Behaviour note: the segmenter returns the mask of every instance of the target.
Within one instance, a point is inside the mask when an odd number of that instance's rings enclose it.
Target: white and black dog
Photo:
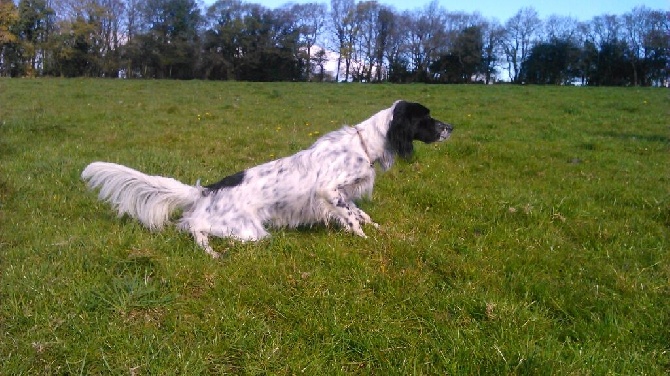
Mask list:
[[[160,230],[168,220],[171,212],[177,209],[184,209],[178,224],[179,229],[191,232],[199,245],[214,258],[219,256],[209,244],[208,236],[229,237],[245,241],[255,241],[268,236],[265,226],[290,227],[333,222],[361,237],[366,237],[361,226],[366,223],[378,227],[368,215],[355,205],[354,200],[371,195],[376,174],[374,165],[377,161],[383,170],[388,170],[393,164],[396,156],[407,158],[413,153],[413,140],[429,143],[443,141],[449,137],[454,127],[432,118],[428,109],[420,104],[397,100],[390,108],[381,111],[356,126],[347,126],[322,136],[309,148],[290,156],[259,165],[226,177],[214,184],[205,186],[189,186],[171,178],[148,175],[121,165],[102,162],[90,163],[81,174],[91,189],[100,187],[99,198],[110,202],[120,216],[127,214],[137,219],[151,230]]]

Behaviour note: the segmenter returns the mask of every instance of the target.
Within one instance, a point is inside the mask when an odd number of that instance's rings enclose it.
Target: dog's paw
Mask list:
[[[212,250],[206,250],[206,251],[213,259],[217,259],[221,258],[221,254]]]
[[[365,239],[367,239],[368,238],[366,234],[364,233],[360,227],[356,228],[352,228],[352,232],[356,235]]]

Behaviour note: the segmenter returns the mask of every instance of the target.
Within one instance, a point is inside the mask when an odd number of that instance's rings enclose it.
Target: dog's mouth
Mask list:
[[[439,123],[438,126],[439,133],[439,137],[438,142],[447,141],[445,140],[449,139],[454,128],[453,125],[444,123]]]

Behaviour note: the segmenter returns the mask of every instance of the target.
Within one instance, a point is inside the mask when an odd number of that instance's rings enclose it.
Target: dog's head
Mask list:
[[[421,104],[403,101],[397,101],[393,106],[393,115],[386,138],[389,148],[398,155],[404,158],[409,158],[413,152],[413,141],[416,140],[426,143],[440,142],[448,139],[453,130],[453,126],[435,119],[430,116],[430,110]]]

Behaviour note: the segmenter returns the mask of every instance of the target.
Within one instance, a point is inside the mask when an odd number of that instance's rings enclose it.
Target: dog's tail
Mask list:
[[[199,185],[191,186],[182,183],[174,179],[158,176],[151,176],[118,164],[102,162],[93,162],[84,169],[81,176],[86,181],[90,189],[100,188],[99,199],[110,203],[118,212],[119,216],[126,214],[138,220],[150,230],[161,230],[169,219],[170,212],[180,208],[186,209],[199,199],[202,189]]]

